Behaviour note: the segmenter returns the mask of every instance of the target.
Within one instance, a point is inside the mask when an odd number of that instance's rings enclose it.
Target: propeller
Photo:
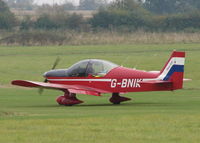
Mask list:
[[[58,64],[60,60],[60,57],[57,57],[52,67],[52,70],[55,69]]]
[[[60,60],[60,59],[61,58],[57,57],[51,69],[52,70],[54,70],[58,64]],[[46,84],[48,81],[46,77],[44,81]]]
[[[60,57],[57,57],[51,69],[52,70],[54,70],[58,64],[60,60]],[[44,89],[43,88],[39,88],[38,93],[41,95],[42,94]],[[47,83],[48,81],[48,79],[46,77],[45,80],[43,82]]]
[[[39,94],[41,95],[43,93],[44,89],[43,88],[39,88],[38,91]]]

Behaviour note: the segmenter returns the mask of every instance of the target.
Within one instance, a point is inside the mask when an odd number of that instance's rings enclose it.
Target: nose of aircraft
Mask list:
[[[44,73],[43,75],[45,78],[50,77],[62,77],[66,76],[66,69],[60,69],[58,70],[51,70]]]
[[[49,72],[48,71],[44,73],[43,72],[43,77],[45,77],[46,78]]]
[[[44,73],[43,76],[45,78],[49,77],[49,76],[51,72],[49,71],[48,71]]]
[[[55,70],[51,70],[46,72],[42,75],[45,77],[50,77],[55,75],[56,71]]]

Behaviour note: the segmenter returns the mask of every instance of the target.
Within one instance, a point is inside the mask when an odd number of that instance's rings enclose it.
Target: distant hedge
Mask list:
[[[86,23],[87,22],[83,19],[82,15],[80,15],[73,13],[75,14],[67,15],[52,15],[44,14],[39,17],[36,21],[30,20],[32,19],[28,17],[21,22],[20,28],[21,30],[36,29],[50,30],[55,29],[65,29],[76,30],[80,30]]]
[[[17,22],[14,15],[10,11],[6,4],[1,0],[0,1],[0,29],[11,29],[14,27],[21,30],[38,29],[45,30],[64,29],[80,31],[88,31],[107,30],[123,31],[128,32],[136,31],[140,30],[154,32],[173,32],[186,31],[193,32],[200,31],[200,10],[176,14],[164,15],[157,15],[150,12],[139,4],[132,0],[126,0],[125,4],[118,1],[114,2],[106,8],[101,9],[90,18],[85,20],[82,15],[74,14],[67,14],[60,9],[55,13],[48,12],[44,14],[40,14],[40,15],[37,19],[30,17],[24,19]]]
[[[90,20],[90,24],[91,24],[93,28],[101,28],[108,29],[112,28],[120,30],[120,28],[125,27],[129,29],[131,32],[131,30],[135,30],[142,29],[146,31],[181,31],[189,29],[193,29],[200,30],[200,12],[184,13],[185,14],[169,15],[162,16],[154,15],[141,15],[133,13],[135,12],[123,11],[108,11],[104,10],[106,11],[100,11],[96,14]]]
[[[192,13],[179,15],[169,16],[164,19],[163,24],[162,26],[161,24],[161,28],[166,31],[179,31],[184,30],[190,28],[196,29],[200,29],[200,12],[194,12]]]
[[[94,28],[115,28],[126,27],[130,29],[130,30],[139,29],[143,28],[144,29],[147,27],[149,27],[151,22],[150,21],[146,16],[123,10],[117,10],[115,11],[100,11],[91,18],[89,22],[92,26]]]

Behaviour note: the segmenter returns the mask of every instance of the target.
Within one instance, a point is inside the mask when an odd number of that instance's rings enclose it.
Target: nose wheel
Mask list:
[[[82,101],[78,99],[77,100],[76,94],[72,93],[65,93],[64,96],[59,96],[56,100],[58,104],[67,106],[71,106],[77,104],[83,103],[83,101]]]
[[[128,101],[132,99],[129,98],[120,96],[119,93],[113,93],[111,98],[109,100],[111,103],[116,104],[120,104],[122,102]]]

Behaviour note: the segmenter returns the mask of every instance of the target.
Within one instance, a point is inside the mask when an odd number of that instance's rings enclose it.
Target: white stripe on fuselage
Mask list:
[[[71,82],[69,81],[75,82],[73,81],[82,82],[94,82],[92,81],[99,82],[112,82],[112,80],[118,80],[114,78],[112,79],[48,79],[48,81],[68,81]],[[145,81],[158,80],[157,78],[147,78],[149,79],[145,78],[146,79],[138,78],[125,78],[121,79],[123,82],[124,79],[128,80],[136,80],[140,79],[140,81]],[[116,84],[121,85],[121,83],[119,82]]]
[[[111,82],[111,79],[47,79],[50,81],[93,81],[106,82]]]

